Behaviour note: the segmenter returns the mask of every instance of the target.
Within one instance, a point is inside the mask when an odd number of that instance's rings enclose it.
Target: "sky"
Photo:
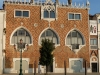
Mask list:
[[[100,0],[89,0],[90,4],[90,7],[89,14],[93,15],[97,13],[100,13]],[[82,4],[84,3],[85,5],[87,0],[72,0],[73,4],[74,3],[76,2],[77,6],[79,3]],[[60,3],[64,3],[67,4],[67,0],[59,0]],[[0,0],[0,9],[2,9],[3,1],[4,0]],[[13,0],[11,0],[11,1],[12,1]]]

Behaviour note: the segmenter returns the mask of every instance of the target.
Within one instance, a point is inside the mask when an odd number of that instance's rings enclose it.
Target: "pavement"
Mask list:
[[[80,75],[84,75],[86,74],[84,73],[66,73],[66,75]],[[65,75],[64,73],[48,73],[48,75]],[[31,73],[32,74],[29,73],[27,74],[22,74],[25,75],[46,75],[44,73],[40,74],[36,73],[37,74]],[[100,73],[87,73],[86,75],[100,75]],[[0,74],[1,75],[20,75],[17,73],[11,73],[9,74]]]

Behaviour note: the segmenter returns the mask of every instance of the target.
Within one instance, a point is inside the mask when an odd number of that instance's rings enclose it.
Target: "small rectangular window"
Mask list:
[[[21,16],[22,14],[22,12],[20,11],[15,11],[15,16]]]
[[[68,15],[70,20],[80,20],[81,18],[81,14],[75,13],[69,13],[69,15]]]
[[[23,11],[23,17],[29,17],[29,11]]]
[[[44,18],[55,18],[55,12],[54,11],[50,11],[44,10]]]
[[[75,19],[79,20],[80,18],[80,14],[75,14]]]
[[[100,23],[100,19],[99,18],[98,23]]]
[[[97,39],[91,39],[90,42],[90,48],[93,49],[93,50],[98,48],[97,43]]]
[[[74,19],[74,14],[69,13],[69,19]]]
[[[50,11],[50,18],[55,18],[55,12],[54,11]]]
[[[49,12],[45,10],[44,13],[44,18],[49,18]]]
[[[91,39],[90,42],[91,45],[97,45],[97,39]]]
[[[21,10],[15,10],[15,17],[29,17],[29,11]]]

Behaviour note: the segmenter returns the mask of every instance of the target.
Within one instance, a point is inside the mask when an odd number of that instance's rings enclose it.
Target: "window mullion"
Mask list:
[[[74,21],[75,19],[75,12],[74,14]]]
[[[21,11],[21,17],[23,17],[23,11]]]
[[[50,10],[49,12],[49,19],[50,17]]]

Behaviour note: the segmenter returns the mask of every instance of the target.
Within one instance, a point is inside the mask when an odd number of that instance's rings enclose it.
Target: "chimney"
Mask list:
[[[72,0],[68,0],[68,5],[71,6],[72,2]]]

